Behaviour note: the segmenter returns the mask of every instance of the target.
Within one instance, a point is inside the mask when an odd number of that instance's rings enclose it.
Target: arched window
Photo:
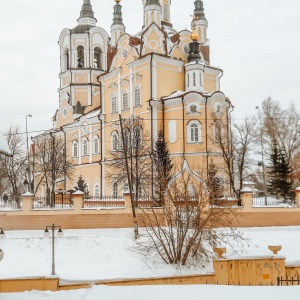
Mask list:
[[[78,157],[78,143],[79,142],[75,141],[73,143],[73,157]]]
[[[128,93],[126,90],[123,94],[122,101],[123,110],[127,110],[129,108]]]
[[[214,138],[216,143],[221,143],[223,141],[224,133],[224,127],[222,121],[218,120],[219,121],[215,121],[214,126]]]
[[[89,186],[87,182],[85,187],[84,190],[85,195],[88,195],[89,193]]]
[[[196,86],[196,74],[194,71],[193,76],[193,86]]]
[[[100,48],[98,47],[97,46],[94,50],[94,68],[99,69],[100,71],[101,67],[101,55],[102,53]]]
[[[111,98],[111,111],[112,113],[116,113],[117,111],[117,99],[116,94],[113,94]]]
[[[140,126],[136,126],[133,131],[133,147],[135,148],[139,148],[137,147],[141,146],[143,137],[142,136],[142,128]]]
[[[69,70],[70,68],[70,60],[69,49],[66,49],[65,52],[65,70]]]
[[[128,193],[129,191],[129,186],[127,182],[124,182],[123,185],[123,191],[124,193]]]
[[[118,134],[116,131],[112,133],[112,150],[114,151],[118,150]]]
[[[190,77],[189,73],[188,75],[187,73],[187,87],[189,87]]]
[[[82,46],[78,46],[77,49],[77,67],[80,68],[84,68],[84,47]]]
[[[130,139],[131,138],[130,136],[130,132],[129,128],[125,128],[124,131],[124,138],[127,151],[128,150],[130,146],[130,141],[131,143]]]
[[[88,140],[85,138],[82,143],[82,156],[87,156],[88,154]]]
[[[197,143],[201,142],[201,125],[199,121],[191,121],[188,125],[188,142],[191,143]]]
[[[94,197],[100,197],[100,187],[99,183],[96,183],[94,187]]]
[[[135,102],[133,103],[135,103],[135,107],[137,107],[141,105],[141,91],[140,87],[136,87],[134,91],[135,98]]]
[[[116,198],[118,197],[118,184],[116,181],[113,185],[112,190],[112,196]]]
[[[99,152],[99,140],[98,136],[95,136],[93,140],[93,154],[98,154]]]

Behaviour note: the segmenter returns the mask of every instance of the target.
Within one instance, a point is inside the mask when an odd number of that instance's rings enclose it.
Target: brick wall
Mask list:
[[[106,214],[72,215],[68,214],[64,215],[55,215],[55,213],[52,215],[41,215],[25,216],[21,215],[17,216],[1,216],[0,221],[1,227],[5,228],[5,230],[44,230],[45,226],[53,224],[57,224],[61,226],[66,229],[75,229],[98,228],[127,228],[132,227],[132,216],[129,214]]]

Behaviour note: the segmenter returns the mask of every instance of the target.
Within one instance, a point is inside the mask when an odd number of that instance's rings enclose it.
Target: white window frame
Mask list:
[[[111,147],[112,151],[117,151],[118,149],[119,138],[118,133],[117,131],[113,131],[111,135]]]
[[[94,197],[100,197],[100,184],[99,183],[95,183],[94,188]]]
[[[197,120],[193,120],[189,122],[187,127],[188,131],[188,143],[201,143],[202,141],[202,136],[201,132],[202,128],[201,123]]]
[[[134,106],[137,107],[141,106],[141,90],[140,86],[136,86],[138,87],[135,87],[134,92]]]
[[[124,91],[122,95],[122,110],[128,110],[129,108],[129,96],[128,91]],[[127,105],[124,105],[125,104]]]
[[[93,154],[99,154],[99,137],[97,136],[96,135],[93,139]]]
[[[114,94],[112,94],[111,99],[111,113],[113,114],[117,113],[117,96],[114,92]]]
[[[88,146],[88,139],[86,138],[85,137],[82,141],[82,156],[84,157],[89,155]]]
[[[74,158],[78,158],[78,141],[73,141],[72,150],[72,155]],[[75,145],[76,147],[76,152],[75,149]]]
[[[112,186],[112,197],[113,197],[117,198],[118,196],[119,191],[118,188],[118,183],[116,182],[114,182]]]

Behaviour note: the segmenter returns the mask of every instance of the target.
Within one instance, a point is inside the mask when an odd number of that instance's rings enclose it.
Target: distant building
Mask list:
[[[195,1],[194,17],[191,24],[192,31],[186,30],[177,31],[173,28],[171,20],[171,0],[143,0],[144,22],[137,26],[136,34],[128,34],[123,23],[121,0],[116,0],[113,8],[113,21],[110,34],[98,26],[90,0],[84,0],[78,21],[78,25],[71,29],[64,29],[59,36],[61,62],[59,96],[59,106],[54,117],[54,131],[65,138],[66,154],[76,167],[73,183],[65,179],[60,184],[62,189],[70,189],[75,185],[79,175],[83,176],[91,195],[98,196],[103,195],[122,194],[125,184],[107,179],[107,172],[110,167],[111,153],[115,150],[120,137],[119,113],[124,118],[137,117],[142,120],[142,132],[149,131],[151,138],[151,147],[154,147],[158,130],[163,129],[172,156],[178,169],[184,165],[201,172],[202,176],[207,176],[211,163],[218,167],[218,175],[225,183],[226,174],[217,139],[220,135],[226,146],[225,151],[229,151],[230,123],[230,113],[233,108],[230,101],[220,90],[220,80],[223,74],[221,69],[210,64],[210,48],[207,34],[208,24],[204,12],[203,1]],[[41,189],[40,194],[46,194]]]

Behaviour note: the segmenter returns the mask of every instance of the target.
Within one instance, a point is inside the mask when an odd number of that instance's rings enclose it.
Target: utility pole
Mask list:
[[[139,238],[138,237],[138,227],[135,210],[133,198],[132,185],[131,176],[129,170],[128,160],[127,153],[127,144],[125,140],[122,121],[121,114],[119,114],[119,118],[121,133],[123,148],[127,174],[128,184],[130,192],[131,203],[132,209],[133,218],[134,228],[135,239]]]

